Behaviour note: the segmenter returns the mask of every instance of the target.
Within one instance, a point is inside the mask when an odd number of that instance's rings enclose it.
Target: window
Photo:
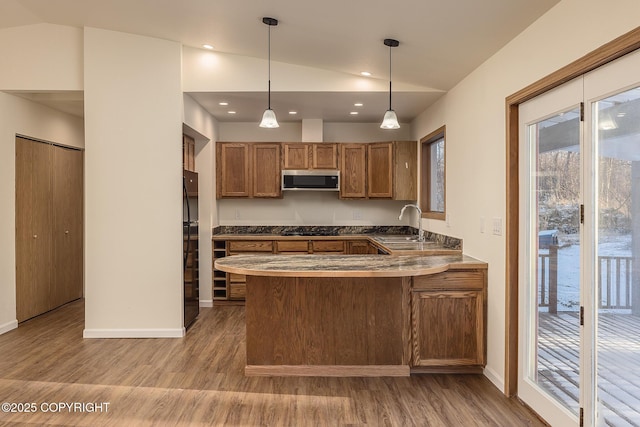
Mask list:
[[[445,191],[445,126],[443,126],[420,140],[422,157],[421,160],[421,190],[420,203],[423,213],[423,217],[444,220],[445,218],[445,208],[446,204]]]

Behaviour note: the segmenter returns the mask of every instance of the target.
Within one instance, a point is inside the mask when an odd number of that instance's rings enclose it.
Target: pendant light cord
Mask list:
[[[268,28],[268,109],[271,109],[270,104],[270,84],[271,86],[270,77],[270,37],[271,25],[269,25]]]
[[[389,110],[391,110],[392,102],[391,98],[392,90],[392,81],[391,68],[391,64],[392,60],[391,59],[391,54],[392,48],[393,47],[389,46]]]

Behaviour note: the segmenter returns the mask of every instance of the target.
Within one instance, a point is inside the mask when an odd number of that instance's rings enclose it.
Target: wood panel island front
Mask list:
[[[246,275],[246,375],[291,376],[407,376],[411,373],[430,372],[481,372],[486,362],[486,324],[487,264],[463,254],[437,256],[319,255],[235,255],[215,260],[215,268],[229,273]]]

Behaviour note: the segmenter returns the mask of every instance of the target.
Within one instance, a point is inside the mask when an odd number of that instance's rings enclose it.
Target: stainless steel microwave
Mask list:
[[[301,191],[339,191],[340,187],[340,170],[282,170],[282,191],[296,190]]]

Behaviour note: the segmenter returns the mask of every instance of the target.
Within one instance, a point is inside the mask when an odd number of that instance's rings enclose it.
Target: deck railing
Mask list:
[[[632,257],[620,256],[598,256],[598,307],[602,309],[632,309]],[[557,313],[558,305],[558,245],[550,245],[548,254],[542,253],[538,255],[539,307],[548,307],[549,313]]]

